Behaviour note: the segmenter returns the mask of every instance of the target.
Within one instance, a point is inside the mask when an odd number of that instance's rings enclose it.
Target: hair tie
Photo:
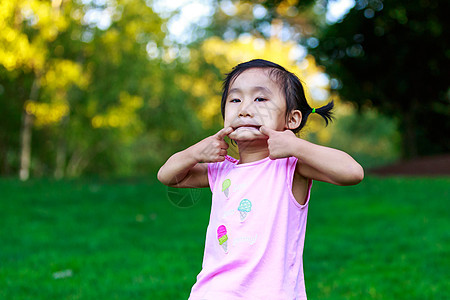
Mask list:
[[[310,113],[315,113],[315,110],[317,109],[313,108],[312,107],[312,112]]]

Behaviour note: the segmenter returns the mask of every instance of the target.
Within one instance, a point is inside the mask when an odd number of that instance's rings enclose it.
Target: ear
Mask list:
[[[302,115],[301,111],[297,110],[292,110],[290,114],[289,115],[286,126],[288,130],[289,129],[295,129],[299,127],[301,123],[302,119]]]

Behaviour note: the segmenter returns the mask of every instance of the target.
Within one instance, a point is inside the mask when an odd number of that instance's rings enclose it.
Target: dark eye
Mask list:
[[[229,102],[235,103],[240,102],[240,99],[233,99]]]
[[[257,102],[262,102],[267,101],[267,99],[260,97],[259,97],[254,100]]]

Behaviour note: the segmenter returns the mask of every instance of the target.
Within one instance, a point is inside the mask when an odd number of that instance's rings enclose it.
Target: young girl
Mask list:
[[[301,82],[296,76],[275,63],[257,59],[237,65],[227,76],[224,82],[221,108],[225,127],[215,134],[182,151],[171,156],[158,172],[158,179],[164,184],[174,187],[210,187],[213,195],[210,219],[207,231],[202,269],[192,289],[189,300],[269,299],[306,299],[302,259],[309,199],[313,179],[339,185],[353,185],[360,182],[364,175],[362,167],[351,157],[342,151],[313,144],[297,137],[295,133],[303,127],[311,113],[317,113],[323,117],[327,124],[331,117],[332,102],[317,109],[311,108],[306,100]],[[235,159],[227,155],[228,144],[223,140],[226,135],[237,143],[240,160]]]

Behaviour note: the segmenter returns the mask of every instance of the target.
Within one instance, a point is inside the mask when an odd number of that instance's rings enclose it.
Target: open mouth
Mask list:
[[[262,126],[260,125],[241,125],[236,127],[233,129],[238,130],[254,130],[259,131],[259,128]]]

